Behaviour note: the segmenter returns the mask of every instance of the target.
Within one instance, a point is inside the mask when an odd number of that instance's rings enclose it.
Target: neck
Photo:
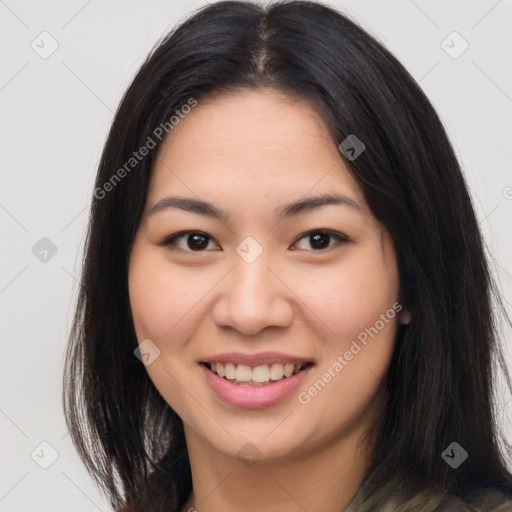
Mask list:
[[[355,430],[307,453],[302,453],[279,460],[259,460],[250,465],[242,461],[219,452],[189,429],[185,427],[185,433],[191,466],[193,489],[181,512],[237,512],[241,510],[248,512],[304,512],[304,510],[321,510],[325,512],[339,512],[343,510],[356,493],[369,467],[370,458],[367,452],[362,453],[363,448],[357,449],[357,444],[363,433],[361,429]]]

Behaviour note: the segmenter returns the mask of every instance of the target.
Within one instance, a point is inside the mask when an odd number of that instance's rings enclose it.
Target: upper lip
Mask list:
[[[311,358],[298,357],[298,356],[275,352],[263,352],[256,354],[248,354],[231,352],[213,355],[205,358],[200,362],[207,363],[217,362],[222,363],[244,364],[253,367],[271,363],[284,364],[291,363],[295,364],[313,362]]]

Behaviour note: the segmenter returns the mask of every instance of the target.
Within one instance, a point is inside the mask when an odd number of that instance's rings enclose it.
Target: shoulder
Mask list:
[[[468,501],[467,506],[472,508],[468,508],[468,510],[474,510],[478,512],[512,512],[512,497],[508,497],[503,493],[496,489],[489,489],[485,490],[481,490],[473,494],[470,501]]]
[[[422,491],[412,496],[410,502],[413,506],[410,510],[420,512],[512,512],[512,499],[496,489],[488,489],[475,492],[469,497],[465,499],[459,497],[445,492]],[[408,506],[403,510],[409,510]]]
[[[512,512],[512,499],[501,492],[494,489],[475,491],[468,500],[441,491],[425,490],[419,490],[409,482],[398,479],[394,479],[375,492],[369,495],[366,484],[362,486],[343,512],[378,512],[382,511],[419,512]]]
[[[396,509],[405,512],[512,512],[512,498],[508,498],[499,491],[489,490],[485,491],[481,491],[478,496],[471,499],[463,499],[459,497],[441,492],[426,491],[422,491],[408,495],[398,493],[394,493],[391,497],[390,501]]]

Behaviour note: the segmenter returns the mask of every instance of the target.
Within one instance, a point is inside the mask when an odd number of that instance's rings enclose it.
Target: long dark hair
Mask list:
[[[143,364],[133,355],[137,344],[129,302],[127,274],[130,251],[144,207],[154,159],[163,136],[155,136],[157,126],[172,136],[170,118],[184,106],[211,95],[266,87],[305,99],[314,105],[337,142],[354,133],[367,147],[355,161],[342,156],[360,186],[375,217],[384,225],[393,239],[399,265],[402,302],[412,313],[412,324],[399,328],[387,380],[388,399],[380,428],[369,432],[369,438],[378,431],[371,467],[382,483],[402,474],[422,488],[440,488],[463,497],[474,488],[498,488],[512,497],[512,477],[503,454],[506,443],[498,434],[494,366],[500,366],[510,389],[512,385],[499,344],[500,319],[510,322],[503,307],[461,168],[438,115],[416,82],[390,52],[348,17],[319,2],[298,1],[278,2],[265,7],[248,2],[220,1],[200,9],[156,44],[122,98],[102,153],[92,199],[79,294],[65,362],[63,405],[73,442],[96,484],[108,497],[115,510],[179,511],[191,490],[191,473],[181,420],[155,389]],[[470,456],[455,472],[440,454],[455,440]],[[130,160],[138,149],[149,144],[149,137],[156,146],[143,158]]]

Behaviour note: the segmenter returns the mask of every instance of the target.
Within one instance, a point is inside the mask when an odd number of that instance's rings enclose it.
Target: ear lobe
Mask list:
[[[400,324],[405,325],[410,324],[412,319],[410,312],[408,310],[404,309],[404,310],[400,312],[399,321]]]

